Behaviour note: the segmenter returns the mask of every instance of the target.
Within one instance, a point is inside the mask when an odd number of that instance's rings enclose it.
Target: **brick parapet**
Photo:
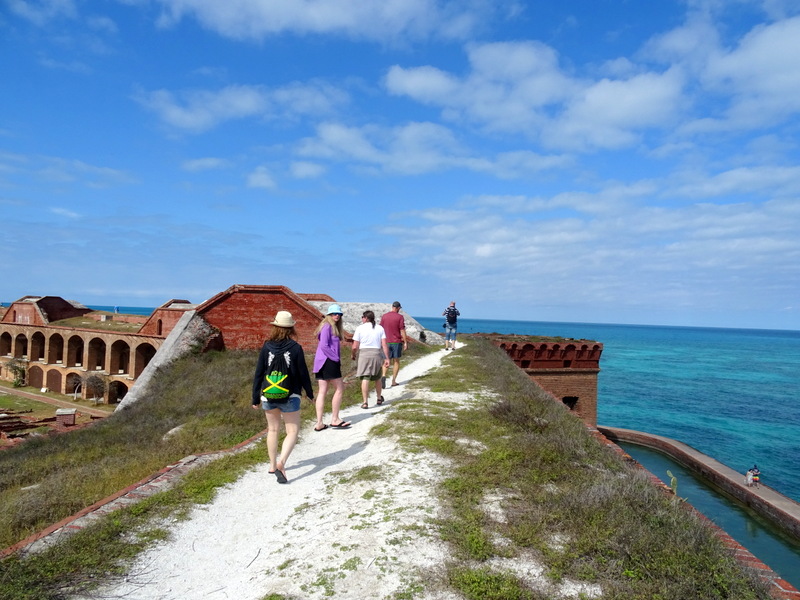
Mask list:
[[[533,337],[512,335],[487,335],[492,343],[502,349],[516,365],[523,369],[531,379],[558,401],[562,402],[577,414],[587,424],[595,427],[597,420],[597,403],[598,377],[603,345],[595,341],[554,338],[542,339]]]

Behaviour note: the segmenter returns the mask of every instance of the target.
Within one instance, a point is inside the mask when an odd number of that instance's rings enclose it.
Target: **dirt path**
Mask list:
[[[222,490],[211,504],[196,508],[187,520],[170,524],[171,539],[140,556],[127,578],[90,595],[94,598],[182,600],[195,597],[211,600],[260,600],[271,592],[294,598],[384,598],[420,585],[416,568],[443,564],[446,552],[430,522],[439,509],[433,491],[445,466],[431,455],[403,452],[392,437],[369,438],[369,428],[384,422],[393,405],[412,395],[405,391],[405,383],[439,365],[446,352],[441,350],[400,368],[400,385],[385,391],[386,405],[373,408],[364,411],[357,406],[344,410],[344,418],[353,422],[351,429],[313,432],[313,423],[304,428],[287,467],[288,485],[279,485],[265,463]],[[426,598],[446,599],[453,596],[427,590]]]

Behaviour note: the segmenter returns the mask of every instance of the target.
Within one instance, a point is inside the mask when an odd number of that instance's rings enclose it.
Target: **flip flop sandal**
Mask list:
[[[278,482],[280,484],[284,484],[288,483],[288,480],[285,475],[282,471],[276,470],[275,474]]]
[[[361,406],[362,409],[366,409],[369,408],[369,407],[368,403],[363,403]]]
[[[350,427],[351,423],[346,421],[343,421],[338,424],[334,424],[332,423],[331,422],[330,427],[338,429],[342,429]]]
[[[323,424],[321,428],[314,427],[314,431],[319,432],[324,430],[328,428],[328,426],[327,424]]]
[[[382,395],[377,401],[377,405],[382,405],[385,401]]]

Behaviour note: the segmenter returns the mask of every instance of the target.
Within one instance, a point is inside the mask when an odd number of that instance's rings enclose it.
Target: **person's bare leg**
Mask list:
[[[361,382],[361,387],[363,403],[362,406],[368,406],[369,387],[369,379],[365,378]]]
[[[285,475],[285,469],[288,459],[296,444],[298,437],[300,422],[300,410],[294,412],[282,413],[286,431],[286,435],[282,444],[280,457],[276,462],[276,469],[281,471]]]
[[[316,415],[317,421],[315,427],[317,430],[322,429],[324,413],[325,403],[329,382],[326,380],[319,379],[318,382],[318,392],[315,401]]]
[[[397,386],[397,378],[400,368],[400,358],[394,358],[392,368],[392,386]]]
[[[270,472],[276,471],[276,463],[279,433],[281,418],[279,409],[274,409],[265,411],[265,414],[268,428],[267,435],[267,446],[270,465]]]
[[[339,414],[343,397],[344,386],[342,377],[337,379],[331,381],[331,383],[335,389],[332,400],[332,410],[331,425],[338,426],[342,421]]]

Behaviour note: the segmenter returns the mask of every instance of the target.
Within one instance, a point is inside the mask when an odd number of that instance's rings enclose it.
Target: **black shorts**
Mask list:
[[[340,362],[333,361],[330,359],[326,359],[321,369],[314,375],[317,380],[333,380],[342,378],[341,367]]]

